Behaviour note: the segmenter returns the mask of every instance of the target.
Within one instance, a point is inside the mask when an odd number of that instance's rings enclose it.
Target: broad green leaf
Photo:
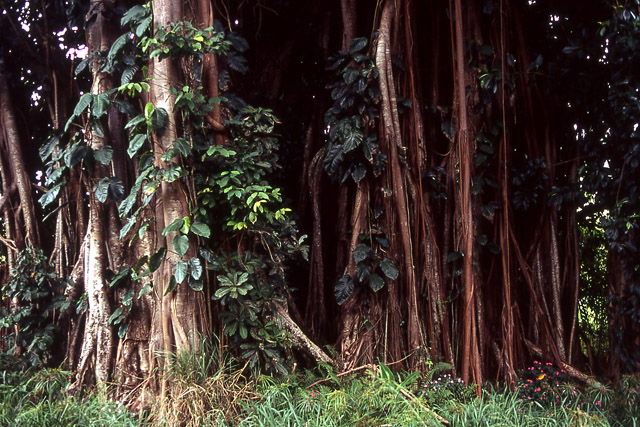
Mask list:
[[[335,287],[335,292],[336,302],[341,306],[353,292],[355,284],[351,276],[348,274],[339,279]]]
[[[136,223],[137,217],[133,216],[128,219],[126,224],[124,225],[120,231],[120,238],[121,240],[128,234],[131,229]]]
[[[78,164],[85,158],[88,153],[88,147],[85,145],[80,145],[78,142],[67,149],[64,156],[65,165],[70,168]]]
[[[147,134],[136,134],[131,140],[127,152],[130,158],[131,158],[135,155],[145,142],[147,138]]]
[[[109,178],[105,177],[104,176],[94,187],[94,192],[97,200],[103,203],[106,201],[108,195],[109,185]]]
[[[129,214],[136,201],[137,196],[136,192],[133,192],[123,200],[123,202],[119,205],[118,210],[120,218],[121,218]]]
[[[162,247],[156,252],[156,253],[149,258],[149,264],[148,262],[150,272],[155,272],[160,266],[166,254],[166,248]]]
[[[203,223],[197,222],[196,222],[192,224],[190,229],[192,233],[205,238],[209,238],[211,233],[208,225]]]
[[[74,109],[73,116],[76,117],[80,116],[90,104],[92,100],[93,96],[91,93],[86,93],[81,96],[81,97],[76,105]]]
[[[138,21],[144,17],[149,14],[148,10],[144,8],[144,7],[140,5],[136,5],[131,8],[124,13],[121,19],[121,26],[124,27],[134,22]]]
[[[166,295],[176,289],[177,283],[176,284],[176,279],[174,275],[173,274],[170,278],[169,282],[166,289],[165,290],[164,295]]]
[[[353,254],[354,262],[359,263],[363,261],[368,257],[370,250],[369,246],[368,246],[364,244],[360,244],[354,249]]]
[[[227,287],[222,287],[218,289],[217,289],[214,295],[216,299],[220,299],[231,292],[231,288]]]
[[[360,182],[366,175],[366,168],[363,164],[359,163],[353,166],[351,173],[351,176],[356,183]]]
[[[132,304],[133,298],[135,294],[135,290],[133,288],[129,288],[131,289],[128,289],[124,295],[123,294],[122,301],[123,305],[129,309],[130,309]]]
[[[392,280],[396,280],[397,279],[399,275],[399,271],[391,259],[387,258],[385,258],[381,261],[380,266],[385,276]]]
[[[118,336],[120,339],[124,339],[128,330],[129,326],[129,323],[121,323],[118,330]]]
[[[151,118],[155,110],[155,107],[153,103],[149,102],[147,103],[146,104],[144,110],[144,115],[147,120],[151,120]]]
[[[111,279],[109,283],[109,288],[113,287],[117,285],[124,279],[130,275],[131,269],[129,266],[125,266],[115,275]]]
[[[145,117],[141,114],[140,114],[129,121],[124,127],[125,130],[133,129],[134,128],[145,121]]]
[[[180,284],[183,282],[186,277],[188,269],[188,263],[182,260],[176,263],[175,270],[175,278],[177,283]]]
[[[124,185],[121,179],[116,177],[110,177],[109,180],[109,186],[108,191],[109,197],[113,200],[117,202],[123,198],[125,190]]]
[[[134,270],[137,271],[139,271],[143,265],[147,263],[148,261],[148,256],[146,255],[144,255],[137,260],[134,266]]]
[[[91,111],[92,116],[97,119],[101,118],[107,114],[110,102],[106,94],[102,93],[94,97],[92,106]]]
[[[367,46],[368,42],[367,38],[363,37],[356,37],[358,38],[353,38],[349,43],[349,53],[354,54],[361,51],[363,49]]]
[[[142,37],[147,30],[150,26],[152,22],[152,16],[150,15],[146,17],[136,26],[135,31],[137,37]]]
[[[124,33],[113,42],[109,51],[107,58],[109,65],[111,66],[115,65],[115,61],[118,55],[122,50],[127,42],[128,41],[129,33]]]
[[[144,287],[139,291],[137,298],[139,299],[144,295],[151,291],[151,285],[150,283],[146,283]]]
[[[173,143],[173,147],[181,153],[183,157],[188,157],[191,152],[191,147],[190,142],[183,138],[177,138]]]
[[[166,236],[168,233],[179,230],[184,224],[185,220],[184,218],[179,218],[175,220],[165,228],[162,232],[162,236]]]
[[[46,162],[53,152],[56,147],[58,146],[59,142],[59,136],[54,135],[43,145],[40,147],[39,152],[40,157],[43,162]]]
[[[246,52],[249,48],[249,44],[247,40],[243,37],[234,32],[230,32],[226,34],[226,38],[231,42],[234,49],[239,52],[242,53]]]
[[[203,270],[202,264],[199,258],[195,257],[194,257],[189,260],[189,264],[191,277],[193,277],[193,279],[198,280],[201,278]]]
[[[122,307],[118,307],[111,315],[108,320],[109,324],[116,324],[120,323],[118,320],[123,311],[123,309]]]
[[[106,146],[98,150],[94,151],[93,155],[95,160],[100,163],[104,165],[109,165],[112,159],[113,155],[113,148],[110,146]]]
[[[151,117],[151,124],[154,131],[159,135],[161,135],[165,128],[167,124],[169,119],[167,111],[163,108],[156,108]]]
[[[197,292],[199,292],[203,290],[203,281],[194,279],[191,277],[188,278],[188,283],[191,289],[192,289]]]
[[[357,264],[357,276],[360,283],[363,283],[368,279],[372,269],[371,265],[367,263],[362,262]]]
[[[383,288],[384,286],[384,279],[378,275],[374,273],[369,276],[369,285],[371,289],[375,292],[376,292]]]
[[[178,254],[181,257],[185,255],[189,248],[189,241],[187,236],[183,235],[176,235],[173,239],[173,246],[175,250]]]
[[[63,182],[59,183],[53,187],[48,191],[40,197],[39,202],[43,208],[45,207],[57,199],[61,188],[67,183],[63,181]]]

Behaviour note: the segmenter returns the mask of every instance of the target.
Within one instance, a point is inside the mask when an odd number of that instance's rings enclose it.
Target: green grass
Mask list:
[[[376,369],[341,377],[326,367],[322,375],[312,371],[279,378],[264,376],[254,379],[243,376],[243,369],[230,361],[211,357],[215,348],[205,343],[195,355],[169,355],[165,374],[171,386],[167,398],[156,401],[150,411],[152,421],[143,423],[122,404],[109,399],[106,393],[95,392],[81,399],[68,394],[71,373],[55,369],[43,369],[36,372],[0,373],[0,426],[140,426],[144,425],[189,426],[419,426],[552,426],[640,426],[640,376],[625,376],[615,389],[603,386],[597,388],[581,387],[569,382],[546,390],[555,398],[540,399],[541,394],[524,394],[513,388],[486,389],[479,399],[473,392],[474,388],[445,373],[393,373],[383,365]]]
[[[71,373],[57,369],[43,369],[36,372],[1,372],[0,377],[0,426],[42,427],[53,426],[136,426],[141,425],[134,414],[128,411],[124,404],[110,400],[104,393],[98,393],[92,394],[83,399],[77,398],[68,393],[69,382],[71,378]]]

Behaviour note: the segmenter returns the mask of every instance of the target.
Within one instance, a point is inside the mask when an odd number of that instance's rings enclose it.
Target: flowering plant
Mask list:
[[[577,391],[569,385],[569,377],[565,370],[556,368],[553,364],[549,362],[544,364],[538,361],[534,361],[532,366],[526,369],[518,372],[518,379],[511,382],[511,388],[516,392],[519,397],[521,402],[533,404],[536,402],[545,407],[564,405],[568,398],[577,396]]]
[[[462,402],[466,402],[475,396],[475,387],[466,384],[461,378],[455,377],[449,373],[436,375],[419,389],[418,394],[422,397],[426,399],[429,404],[441,404],[448,400],[456,400]]]

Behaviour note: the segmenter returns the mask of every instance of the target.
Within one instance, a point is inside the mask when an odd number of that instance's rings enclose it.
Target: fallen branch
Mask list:
[[[285,307],[280,303],[273,303],[273,307],[278,315],[284,329],[291,333],[300,347],[304,349],[318,362],[323,362],[333,366],[334,362],[323,350],[307,337],[305,333],[301,329],[290,317]]]

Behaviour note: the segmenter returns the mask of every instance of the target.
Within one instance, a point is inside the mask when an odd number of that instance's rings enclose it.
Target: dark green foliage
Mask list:
[[[571,109],[571,123],[576,123],[580,146],[586,156],[580,172],[584,179],[582,183],[585,193],[594,194],[594,208],[604,214],[601,224],[611,252],[623,265],[625,286],[622,294],[612,295],[610,301],[615,314],[614,349],[621,359],[623,369],[636,370],[640,352],[634,342],[640,335],[640,267],[638,252],[640,245],[640,156],[640,105],[637,101],[637,94],[640,89],[640,78],[637,71],[640,66],[640,19],[637,1],[631,1],[623,5],[612,6],[611,16],[600,24],[595,37],[586,31],[578,32],[580,36],[563,49],[568,59],[562,71],[568,76],[564,81],[572,92],[572,103],[580,108]],[[570,77],[571,73],[579,78]]]
[[[58,325],[53,322],[54,314],[58,315],[68,309],[70,304],[63,293],[67,282],[56,276],[42,251],[28,247],[19,253],[15,267],[11,272],[9,279],[2,287],[3,306],[0,310],[0,327],[7,328],[8,334],[4,336],[4,350],[0,354],[0,368],[5,369],[21,369],[32,366],[41,366],[49,360]]]
[[[356,38],[351,41],[349,52],[340,51],[330,59],[329,69],[335,73],[335,80],[330,86],[333,104],[325,114],[325,121],[328,131],[328,142],[327,153],[324,160],[324,166],[327,173],[342,184],[350,177],[356,184],[366,177],[368,171],[372,171],[374,176],[379,176],[386,166],[387,161],[386,156],[380,152],[377,135],[375,131],[378,114],[377,104],[380,95],[377,83],[378,71],[375,67],[374,59],[362,52],[368,44],[367,38]]]

